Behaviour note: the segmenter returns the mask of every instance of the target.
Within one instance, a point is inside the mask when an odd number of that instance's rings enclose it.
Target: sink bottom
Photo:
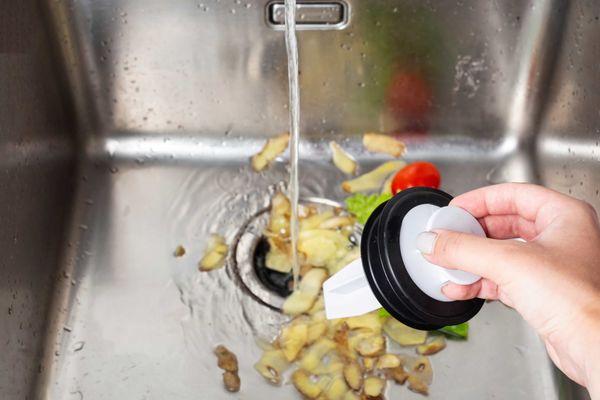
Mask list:
[[[53,315],[38,393],[45,399],[227,399],[232,398],[263,399],[270,395],[279,398],[300,398],[292,385],[270,386],[252,368],[262,353],[255,341],[272,339],[285,317],[248,294],[235,278],[229,267],[208,273],[199,273],[196,268],[210,233],[220,233],[231,243],[247,219],[267,206],[270,195],[288,178],[285,163],[277,162],[267,173],[255,174],[245,160],[186,164],[88,163],[82,168],[62,280],[54,298]],[[432,358],[434,370],[431,398],[459,399],[470,398],[558,399],[561,379],[552,366],[540,341],[515,312],[499,303],[488,303],[472,322],[471,336],[467,342],[451,342],[446,350]],[[345,196],[338,186],[344,176],[326,161],[304,161],[301,166],[301,197],[326,197],[340,202]],[[486,175],[495,162],[489,158],[457,163],[437,160],[444,176],[443,189],[455,194],[486,183]],[[241,392],[235,396],[224,391],[212,349],[221,342],[237,354],[240,364]],[[391,385],[389,398],[423,399],[403,387]],[[178,259],[172,255],[177,245],[185,246],[186,254]]]

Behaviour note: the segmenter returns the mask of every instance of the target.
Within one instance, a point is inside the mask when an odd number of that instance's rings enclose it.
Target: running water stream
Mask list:
[[[297,287],[299,278],[299,264],[297,248],[298,232],[298,205],[299,195],[298,172],[299,144],[299,121],[300,119],[298,69],[298,54],[295,19],[296,13],[296,0],[285,0],[285,40],[287,52],[288,69],[289,101],[290,139],[290,161],[289,192],[289,197],[291,204],[291,218],[290,222],[294,291]]]

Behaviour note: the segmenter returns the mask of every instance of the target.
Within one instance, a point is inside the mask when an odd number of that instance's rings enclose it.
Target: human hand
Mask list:
[[[450,204],[465,209],[478,219],[489,238],[448,231],[425,232],[419,236],[419,248],[429,261],[447,268],[464,270],[482,276],[481,280],[471,285],[448,284],[442,289],[445,295],[456,300],[464,300],[476,297],[498,300],[516,309],[540,335],[553,362],[570,378],[587,387],[593,397],[600,396],[600,227],[597,214],[589,204],[543,187],[527,184],[501,184],[475,190],[456,197]],[[504,239],[523,238],[525,242]]]

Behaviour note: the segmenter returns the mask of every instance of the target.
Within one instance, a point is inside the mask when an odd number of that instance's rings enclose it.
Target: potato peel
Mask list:
[[[303,231],[317,228],[325,221],[329,219],[334,217],[334,212],[329,210],[324,212],[312,215],[304,219],[300,220],[300,231]]]
[[[372,357],[364,357],[362,360],[364,369],[366,372],[370,372],[374,370],[375,365],[376,361],[376,358]]]
[[[230,392],[239,392],[241,385],[241,381],[239,376],[237,372],[225,371],[222,376],[225,389]]]
[[[283,273],[291,272],[293,265],[290,257],[291,253],[290,247],[288,243],[284,243],[280,245],[282,241],[275,237],[271,237],[267,239],[269,244],[269,250],[266,255],[265,262],[265,266],[269,269]]]
[[[361,400],[361,397],[356,393],[352,391],[349,391],[344,395],[343,400]]]
[[[277,385],[281,384],[283,373],[290,365],[282,350],[278,349],[268,350],[264,352],[261,358],[253,367],[268,381],[273,384]]]
[[[291,362],[291,361],[295,360],[299,353],[306,344],[308,340],[308,326],[304,323],[300,323],[298,324],[293,324],[283,328],[279,338],[279,343],[284,354],[287,360]]]
[[[322,311],[324,311],[324,298],[321,294],[320,296],[318,296],[315,302],[308,312],[310,315],[314,315]],[[319,319],[320,317],[316,318]]]
[[[409,375],[405,370],[403,366],[401,365],[395,368],[389,369],[386,371],[389,378],[394,380],[397,384],[403,385],[407,379]]]
[[[327,268],[331,276],[336,273],[343,268],[352,262],[360,257],[360,247],[354,247],[348,251],[344,256],[333,262],[328,263]]]
[[[425,395],[428,395],[428,385],[424,382],[418,377],[417,376],[409,375],[407,379],[408,383],[408,389],[414,392]]]
[[[321,393],[323,389],[319,382],[313,382],[310,375],[305,370],[299,369],[292,374],[292,383],[301,394],[307,398],[312,399],[316,399]]]
[[[394,341],[403,346],[410,346],[424,344],[427,338],[427,331],[422,331],[414,329],[405,325],[393,318],[388,318],[383,325],[384,332]]]
[[[324,267],[342,257],[349,251],[351,244],[347,237],[338,231],[326,229],[308,229],[300,231],[298,245],[298,251],[302,253],[306,258],[306,262],[311,265],[318,267]]]
[[[383,392],[385,387],[385,380],[375,376],[368,376],[364,381],[364,386],[363,390],[365,395],[369,397],[376,397],[380,396]]]
[[[357,391],[362,387],[363,383],[363,373],[362,369],[360,365],[357,361],[353,360],[346,364],[343,370],[343,375],[349,387]]]
[[[289,133],[286,132],[273,138],[268,139],[260,152],[251,157],[251,166],[255,171],[260,172],[269,166],[272,162],[276,158],[284,152],[288,146],[290,137]]]
[[[230,392],[239,392],[241,385],[241,381],[238,374],[238,361],[235,354],[222,345],[218,345],[213,351],[218,360],[218,367],[224,371],[222,378],[225,389]]]
[[[332,154],[332,160],[335,166],[341,171],[346,174],[351,175],[355,174],[357,170],[358,165],[355,159],[340,146],[335,141],[331,141],[329,144]]]
[[[406,151],[406,147],[404,143],[390,136],[377,133],[365,133],[363,136],[363,144],[366,149],[371,152],[387,154],[397,158],[403,155]]]
[[[418,378],[422,381],[427,384],[431,384],[433,376],[433,372],[431,364],[428,357],[422,356],[416,357],[407,357],[404,364],[410,376],[414,376]]]
[[[392,183],[396,174],[393,173],[388,176],[388,177],[384,182],[382,185],[381,190],[381,194],[393,194],[392,189]]]
[[[218,367],[226,371],[234,372],[238,372],[238,362],[237,358],[234,353],[233,353],[224,346],[223,345],[219,345],[214,349],[214,353],[217,357],[218,361]]]
[[[382,370],[385,369],[392,369],[400,366],[401,364],[400,360],[396,355],[392,354],[384,354],[378,358],[376,365],[376,369]]]
[[[326,354],[322,359],[321,363],[311,372],[316,375],[328,375],[341,374],[344,368],[344,363],[341,357],[333,350]]]
[[[318,368],[326,354],[335,349],[337,345],[333,341],[327,338],[322,338],[318,340],[308,348],[306,350],[303,354],[299,361],[299,366],[307,371],[312,372]]]
[[[382,329],[382,324],[381,319],[377,313],[378,312],[372,312],[370,313],[345,319],[347,324],[350,329],[359,329],[363,328],[368,329],[377,334],[381,333]]]
[[[331,400],[343,400],[344,395],[348,392],[349,389],[343,376],[338,374],[333,376],[331,381],[327,387],[324,394],[325,394],[326,399]]]
[[[348,226],[353,226],[355,222],[354,218],[350,216],[336,216],[325,220],[319,224],[318,228],[323,229],[339,229]]]
[[[347,325],[344,321],[334,329],[333,339],[337,346],[337,350],[340,355],[347,360],[354,360],[356,357],[355,353],[350,349],[348,341],[348,336],[349,330]]]
[[[185,249],[182,245],[178,245],[174,251],[173,255],[178,258],[183,256],[186,254],[186,250]]]
[[[384,181],[393,173],[397,171],[406,165],[406,163],[402,161],[389,161],[382,164],[373,170],[354,179],[346,181],[342,183],[342,189],[348,193],[352,193],[376,190],[380,189]]]
[[[308,328],[307,339],[307,344],[312,344],[326,333],[327,329],[327,323],[324,321],[316,321],[311,324]]]
[[[416,357],[403,355],[400,357],[408,375],[407,380],[409,389],[415,392],[426,395],[428,394],[428,385],[430,385],[432,381],[433,375],[431,364],[428,358],[429,357],[421,356]]]
[[[225,243],[225,239],[219,235],[213,234],[210,238],[206,249],[205,254],[199,263],[199,270],[204,272],[213,270],[223,267],[225,259],[228,251],[228,247]]]
[[[373,335],[369,337],[362,340],[358,343],[356,347],[356,351],[362,356],[367,357],[373,357],[381,355],[385,350],[385,338],[380,335]]]
[[[294,291],[285,301],[282,308],[283,312],[288,315],[298,315],[308,311],[314,304],[321,290],[323,282],[327,279],[328,275],[326,271],[320,268],[313,268],[305,274],[299,285],[298,290]]]
[[[417,352],[422,355],[432,355],[442,350],[446,347],[446,341],[443,336],[439,335],[434,337],[430,339],[424,344],[417,346]]]

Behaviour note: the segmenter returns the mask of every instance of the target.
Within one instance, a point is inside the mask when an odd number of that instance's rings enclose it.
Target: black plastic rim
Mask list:
[[[484,300],[478,299],[463,301],[443,302],[433,299],[420,290],[412,280],[407,272],[400,252],[399,237],[404,216],[414,207],[421,204],[431,204],[442,207],[447,205],[453,197],[440,190],[422,187],[418,187],[402,191],[388,201],[380,205],[371,215],[364,228],[361,243],[361,256],[365,273],[374,294],[383,307],[395,318],[413,328],[424,330],[433,330],[449,325],[454,325],[467,321],[477,314],[483,305]]]

